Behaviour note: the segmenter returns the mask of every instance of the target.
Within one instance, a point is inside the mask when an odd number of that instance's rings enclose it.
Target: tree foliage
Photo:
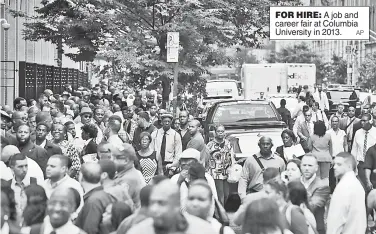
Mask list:
[[[332,83],[345,84],[346,84],[347,78],[347,61],[340,57],[334,54],[333,55],[331,59],[330,66],[331,71],[329,79]]]
[[[235,63],[233,58],[227,56],[223,48],[238,45],[253,48],[260,48],[263,42],[269,35],[269,7],[275,5],[297,5],[299,1],[291,0],[254,0],[250,1],[234,0],[81,0],[43,0],[40,8],[36,10],[39,15],[26,24],[25,39],[30,40],[46,40],[58,45],[62,43],[71,48],[77,48],[77,53],[71,53],[65,54],[76,61],[92,61],[99,55],[109,63],[101,72],[114,80],[125,80],[130,86],[141,87],[145,86],[145,78],[154,79],[164,76],[171,79],[173,75],[173,65],[166,62],[167,52],[167,32],[180,32],[179,63],[179,79],[184,90],[201,90],[205,82],[199,74],[205,73],[210,66]],[[18,16],[28,17],[19,13]]]
[[[376,87],[376,52],[370,54],[369,55],[368,53],[365,59],[359,69],[360,76],[359,77],[359,86],[363,87],[364,88],[375,89]]]
[[[309,46],[305,42],[300,44],[296,44],[282,48],[281,50],[275,53],[271,53],[267,61],[270,63],[312,63],[316,65],[316,79],[317,83],[321,83],[325,78],[328,78],[329,72],[331,69],[330,64],[323,61],[321,57],[312,51]]]

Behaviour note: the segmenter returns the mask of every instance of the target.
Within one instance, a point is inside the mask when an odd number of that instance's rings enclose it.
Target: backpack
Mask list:
[[[288,205],[288,207],[286,209],[286,218],[288,222],[289,226],[291,226],[292,222],[292,211],[293,207],[298,207],[294,205]],[[317,232],[309,222],[307,218],[306,219],[306,223],[308,227],[308,234],[317,234]]]

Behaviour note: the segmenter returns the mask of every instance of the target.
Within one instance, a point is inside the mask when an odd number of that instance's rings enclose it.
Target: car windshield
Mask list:
[[[332,101],[336,102],[340,102],[344,100],[349,99],[350,97],[353,92],[351,91],[329,91],[330,95]]]
[[[233,123],[238,122],[259,121],[277,121],[278,119],[275,112],[273,111],[272,107],[268,104],[243,103],[242,103],[237,104],[225,105],[219,106],[214,115],[213,122],[218,123]]]

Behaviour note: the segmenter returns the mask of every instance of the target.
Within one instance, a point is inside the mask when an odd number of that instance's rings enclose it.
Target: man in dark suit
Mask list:
[[[43,148],[47,151],[48,157],[50,157],[53,155],[58,154],[62,154],[62,151],[60,147],[52,143],[46,139],[46,138],[49,133],[49,128],[47,123],[43,122],[40,123],[39,122],[36,128],[36,139],[35,144],[42,147]]]
[[[322,180],[316,176],[318,169],[318,165],[317,158],[312,154],[307,154],[302,158],[301,169],[302,175],[301,182],[305,187],[307,191],[309,206],[310,209],[314,215],[317,223],[317,230],[319,234],[325,234],[325,226],[324,219],[325,207],[330,195],[330,188],[327,181]]]
[[[351,152],[353,141],[356,131],[360,129],[361,127],[360,119],[355,116],[356,110],[353,106],[349,107],[347,116],[346,121],[346,126],[345,130],[347,135],[348,145],[348,152]]]
[[[191,135],[188,128],[189,117],[189,113],[186,111],[181,111],[179,114],[180,130],[179,128],[178,132],[181,136],[182,140],[182,150],[184,151],[187,147],[188,142],[190,141],[192,136]]]
[[[312,117],[312,113],[310,110],[303,112],[305,121],[301,121],[298,123],[297,130],[297,135],[298,135],[300,139],[300,143],[306,153],[311,151],[311,146],[310,139],[313,134],[314,126],[314,125],[311,119]]]

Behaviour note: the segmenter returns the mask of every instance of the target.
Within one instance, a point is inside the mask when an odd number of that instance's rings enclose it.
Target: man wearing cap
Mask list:
[[[152,144],[154,149],[157,153],[157,157],[161,157],[164,171],[165,175],[168,175],[167,165],[172,164],[176,160],[177,160],[182,151],[182,143],[180,134],[171,128],[171,124],[174,116],[170,113],[166,113],[162,115],[162,121],[163,127],[152,133],[152,137],[153,141]]]
[[[135,131],[133,139],[133,146],[135,147],[136,151],[140,150],[141,145],[140,147],[141,142],[140,135],[143,132],[147,132],[151,134],[155,131],[157,130],[155,126],[150,123],[150,117],[148,113],[143,111],[138,113],[138,126]]]
[[[91,109],[88,107],[83,107],[80,112],[81,122],[75,125],[76,129],[76,137],[77,135],[80,139],[80,141],[82,140],[82,143],[80,146],[83,147],[85,141],[83,140],[82,139],[82,127],[86,124],[92,122],[93,113]],[[97,145],[101,142],[103,138],[103,134],[101,129],[96,125],[94,126],[96,126],[98,130],[98,134],[95,141],[96,141]],[[80,151],[84,148],[80,148],[79,151]]]
[[[188,195],[188,187],[189,180],[188,171],[192,164],[196,163],[200,161],[200,153],[197,149],[189,148],[182,152],[180,156],[179,163],[181,170],[182,171],[178,174],[174,175],[171,179],[172,182],[177,183],[179,187],[180,185],[181,205],[182,209],[185,210],[185,205]],[[217,195],[217,191],[215,185],[214,179],[207,173],[205,173],[205,177],[208,183],[212,190],[213,196],[216,199],[218,199]]]
[[[17,142],[16,137],[8,132],[7,133],[7,128],[8,124],[12,121],[10,117],[5,111],[1,110],[1,130],[1,143],[2,147],[6,145],[5,142],[10,145],[17,145]]]

